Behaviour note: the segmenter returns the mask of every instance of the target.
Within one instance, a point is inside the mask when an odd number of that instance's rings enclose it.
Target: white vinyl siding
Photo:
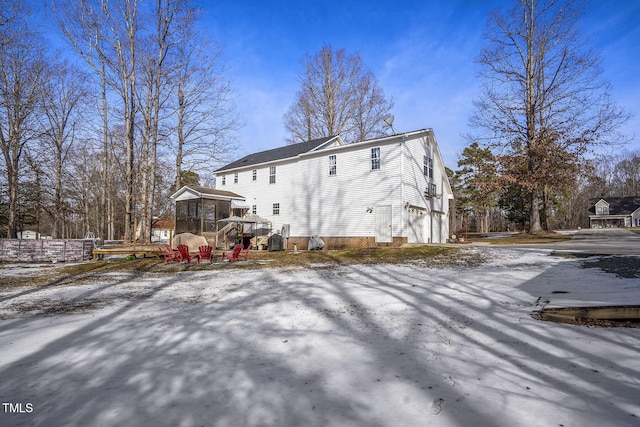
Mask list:
[[[433,150],[433,180],[423,174],[423,157],[426,153],[424,147],[435,143],[426,136],[431,131],[424,131],[399,143],[399,139],[376,140],[375,145],[363,142],[303,154],[295,158],[239,170],[239,183],[233,186],[233,192],[246,198],[248,204],[262,206],[263,210],[257,214],[271,221],[273,230],[279,230],[285,224],[290,224],[291,236],[352,237],[369,237],[374,244],[376,225],[376,206],[392,206],[392,237],[408,237],[409,205],[419,208],[423,214],[419,219],[420,224],[410,224],[428,233],[431,228],[432,211],[448,213],[447,193],[438,198],[425,199],[424,194],[430,184],[437,184],[438,193],[445,193],[442,182],[446,177],[437,151]],[[330,163],[329,156],[335,155],[340,164],[339,173],[327,180]],[[375,148],[384,158],[381,168],[371,173],[374,163],[373,153]],[[252,180],[254,167],[260,177],[271,177],[267,179]],[[425,234],[414,239],[427,241],[429,236]],[[278,203],[278,213],[274,215],[273,205]],[[446,236],[446,225],[441,234]],[[277,167],[277,182],[274,176]]]

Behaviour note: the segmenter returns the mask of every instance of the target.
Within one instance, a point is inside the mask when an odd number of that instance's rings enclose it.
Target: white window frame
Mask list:
[[[226,185],[226,175],[223,175],[221,176],[222,180],[221,185],[224,185],[222,186]]]
[[[257,169],[253,169],[252,172],[252,181],[257,181]]]
[[[337,174],[337,159],[336,155],[330,155],[329,158],[329,176],[336,176]]]
[[[371,148],[371,170],[381,170],[380,147],[373,147],[375,148]]]
[[[280,215],[280,203],[273,203],[273,209],[272,214],[275,215]]]
[[[234,183],[237,184],[239,180],[239,176],[237,171],[235,174],[234,172]]]
[[[269,183],[271,184],[275,184],[276,182],[276,166],[270,166],[269,171]]]

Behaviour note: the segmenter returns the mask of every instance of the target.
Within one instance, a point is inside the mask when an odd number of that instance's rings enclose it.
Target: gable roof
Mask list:
[[[594,198],[589,200],[589,211],[591,214],[595,214],[595,204],[602,200],[609,204],[609,215],[629,215],[640,207],[640,197],[601,197],[599,198]]]
[[[250,154],[240,159],[226,165],[214,171],[218,172],[255,165],[263,163],[295,157],[301,154],[323,148],[335,139],[340,137],[336,136],[332,136],[289,145],[260,152]]]
[[[244,197],[232,192],[228,191],[213,189],[205,187],[197,186],[184,186],[170,196],[173,199],[175,199],[184,193],[189,192],[195,195],[200,198],[215,199],[221,197],[224,199],[239,199],[244,200]]]

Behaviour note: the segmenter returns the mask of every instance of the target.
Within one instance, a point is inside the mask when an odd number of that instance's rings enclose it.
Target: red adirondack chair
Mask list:
[[[201,264],[202,260],[206,260],[208,259],[210,263],[213,263],[212,247],[208,245],[203,245],[199,247],[199,251],[198,264]]]
[[[240,259],[248,260],[249,254],[249,252],[251,248],[251,244],[248,244],[250,245],[246,248],[241,250],[237,258]]]
[[[243,244],[238,244],[236,245],[235,245],[232,252],[223,252],[223,257],[222,255],[223,260],[228,259],[231,263],[237,261],[239,255],[243,248]]]
[[[173,250],[170,245],[166,244],[164,248],[161,246],[159,246],[160,254],[160,256],[164,257],[164,259],[163,263],[165,264],[169,261],[175,261],[180,262],[182,259],[180,253]]]
[[[197,258],[197,256],[195,257],[190,255],[189,251],[189,247],[186,245],[178,245],[178,249],[182,259],[180,260],[186,260],[189,264],[191,263],[193,258]]]

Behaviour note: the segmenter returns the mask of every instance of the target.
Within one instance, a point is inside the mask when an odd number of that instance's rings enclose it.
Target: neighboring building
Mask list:
[[[169,220],[155,220],[152,222],[151,235],[151,242],[167,242],[172,241],[174,233],[173,234],[174,226],[173,221]]]
[[[40,233],[30,230],[26,230],[18,232],[17,233],[17,238],[26,240],[33,239],[40,239]]]
[[[605,228],[628,227],[640,227],[640,197],[609,197],[607,198],[597,198],[589,200],[589,220],[590,228]]]
[[[244,197],[232,192],[196,186],[184,186],[170,197],[175,201],[176,210],[175,215],[175,234],[188,232],[199,235],[214,234],[217,230],[217,221],[233,215],[240,216],[247,212],[248,207],[244,201]]]
[[[449,235],[449,201],[453,196],[434,134],[430,128],[346,145],[338,135],[251,154],[216,170],[216,188],[243,196],[250,212],[268,219],[273,225],[273,230],[282,230],[284,237],[304,249],[310,236],[319,235],[325,242],[325,248],[364,247],[379,245],[399,246],[404,243],[446,243]]]

